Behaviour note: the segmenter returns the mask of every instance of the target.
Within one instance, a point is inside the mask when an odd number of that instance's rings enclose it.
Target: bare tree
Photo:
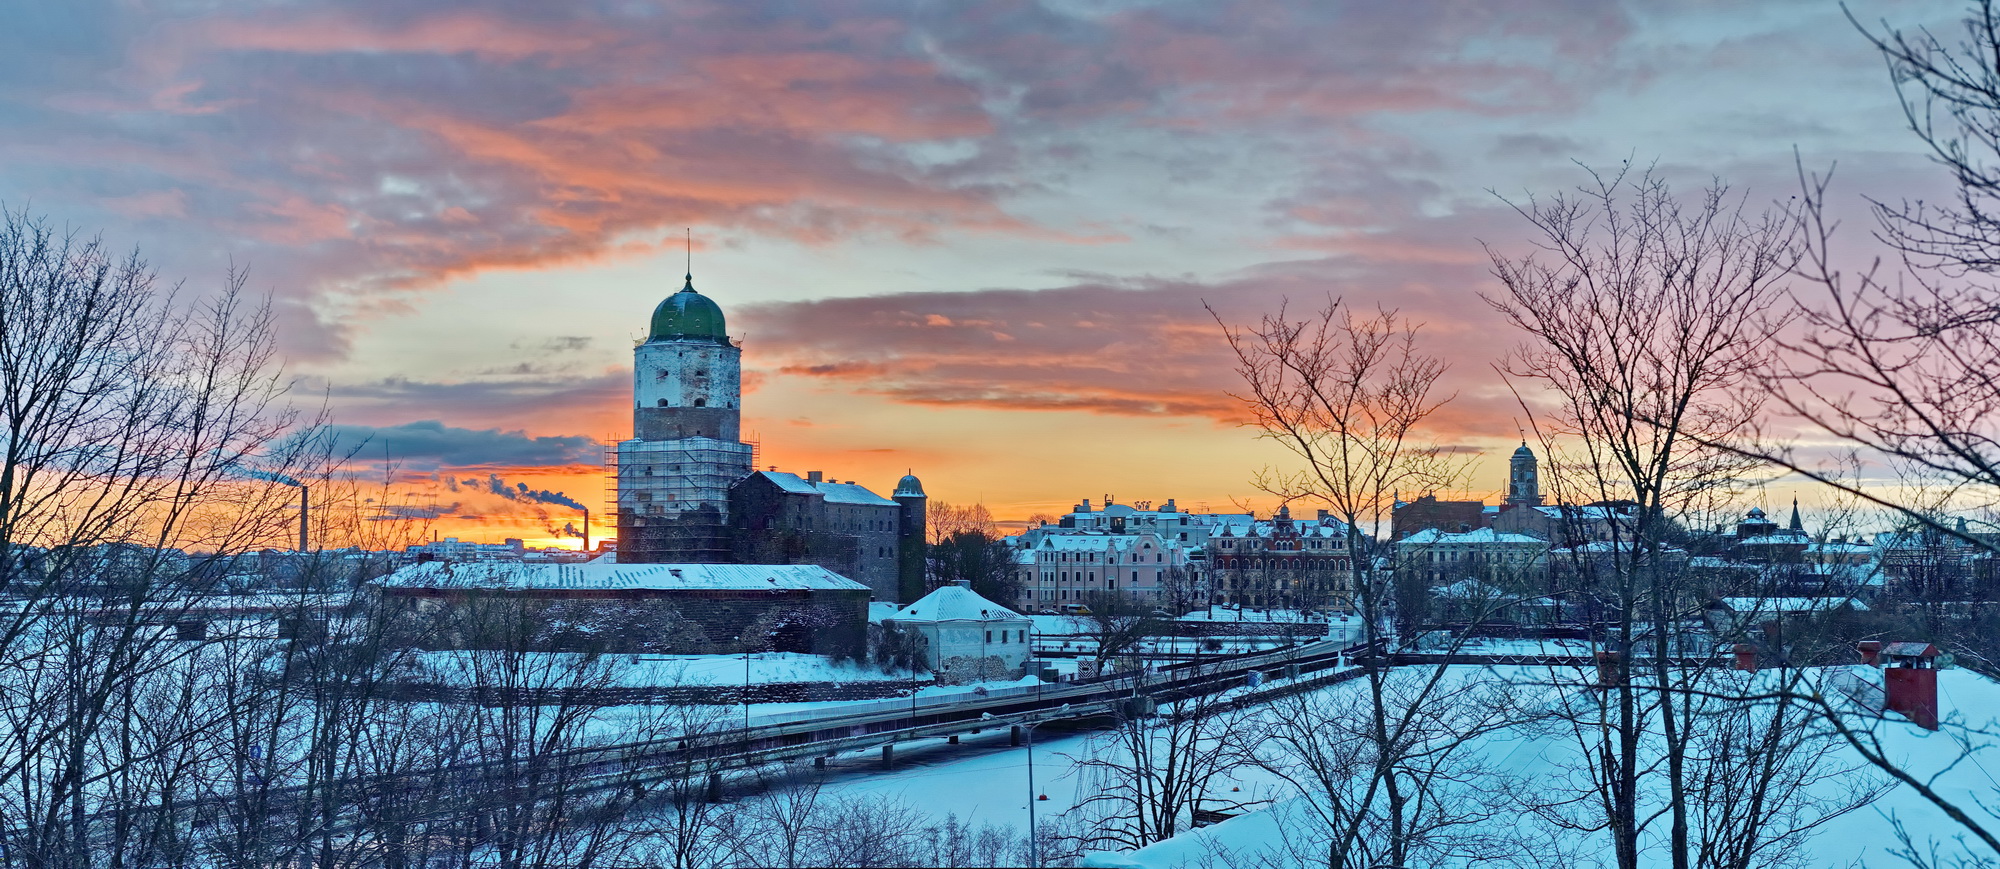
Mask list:
[[[1449,398],[1438,393],[1444,362],[1420,348],[1418,327],[1391,311],[1359,316],[1332,300],[1315,314],[1295,319],[1281,309],[1252,327],[1224,327],[1247,391],[1238,396],[1251,411],[1261,436],[1278,442],[1300,460],[1297,470],[1264,470],[1255,484],[1288,502],[1302,500],[1326,504],[1329,516],[1344,526],[1343,552],[1348,581],[1334,592],[1353,601],[1373,663],[1365,669],[1365,698],[1354,704],[1363,747],[1340,748],[1368,762],[1344,767],[1339,788],[1367,793],[1365,803],[1324,835],[1329,865],[1344,866],[1369,854],[1386,865],[1409,865],[1426,837],[1441,835],[1425,828],[1427,794],[1410,786],[1427,778],[1410,772],[1423,756],[1407,754],[1410,732],[1445,700],[1443,667],[1434,668],[1414,692],[1398,692],[1397,680],[1377,656],[1387,648],[1387,627],[1400,609],[1421,603],[1398,595],[1427,595],[1422,586],[1397,588],[1394,568],[1378,564],[1371,530],[1387,527],[1396,491],[1448,488],[1462,472],[1462,462],[1425,440],[1423,426]]]
[[[2000,263],[2000,222],[1995,216],[2000,183],[2000,7],[1990,0],[1971,0],[1956,34],[1853,22],[1884,60],[1909,128],[1954,184],[1952,195],[1941,200],[1872,200],[1876,239],[1890,250],[1855,272],[1840,267],[1852,255],[1837,244],[1831,216],[1832,176],[1800,170],[1804,289],[1790,299],[1803,327],[1763,383],[1795,426],[1814,440],[1834,440],[1887,485],[1879,485],[1776,438],[1753,436],[1719,439],[1726,446],[1821,482],[1845,496],[1895,513],[1900,564],[1889,566],[1908,575],[1903,592],[1921,591],[1933,598],[1917,604],[1925,629],[1975,665],[2000,659],[2000,633],[1992,607],[1977,596],[1940,590],[1956,567],[1928,562],[1932,551],[1951,561],[1968,552],[1994,552],[1993,537],[1959,525],[1967,510],[1990,509],[2000,498],[2000,432],[1994,428],[2000,393],[1990,373],[2000,361],[2000,308],[1991,281]],[[1971,865],[2000,861],[2000,824],[1975,801],[1952,797],[1902,768],[1882,747],[1872,726],[1850,720],[1854,711],[1802,696],[1797,702],[1820,709],[1853,749],[1964,828],[1974,851],[1961,858]],[[1921,865],[1944,859],[1922,843],[1907,843],[1907,857]]]
[[[927,549],[927,578],[932,588],[967,580],[975,592],[995,602],[1011,606],[1018,602],[1023,591],[1015,562],[1016,550],[1002,539],[998,527],[983,504],[962,507],[941,502],[929,506],[927,522],[930,539]]]
[[[1414,667],[1395,670],[1384,678],[1384,698],[1396,707],[1424,709],[1423,716],[1395,716],[1392,738],[1383,743],[1371,738],[1374,714],[1343,688],[1293,694],[1277,699],[1253,721],[1260,735],[1260,765],[1288,783],[1300,797],[1275,810],[1286,813],[1279,840],[1266,848],[1302,863],[1324,863],[1336,869],[1509,860],[1523,853],[1513,817],[1519,815],[1519,790],[1526,782],[1484,761],[1476,748],[1484,738],[1521,721],[1508,682],[1473,668]],[[1407,798],[1398,817],[1390,815],[1386,794],[1391,781]]]
[[[175,859],[190,852],[191,840],[158,822],[183,817],[165,809],[193,791],[200,761],[181,750],[220,724],[214,710],[191,700],[204,693],[202,644],[178,639],[185,615],[220,586],[220,565],[290,529],[290,490],[272,479],[312,472],[312,422],[283,405],[286,383],[276,366],[269,312],[246,300],[238,274],[212,295],[184,298],[161,286],[138,256],[115,257],[101,241],[64,233],[20,212],[0,216],[0,584],[15,601],[0,617],[0,713],[11,723],[0,743],[0,860],[43,866],[85,866],[95,853]],[[137,716],[170,708],[183,712],[142,731]]]
[[[1174,700],[1158,708],[1140,689],[1118,714],[1116,726],[1092,742],[1087,753],[1073,761],[1084,781],[1093,783],[1072,812],[1085,821],[1080,849],[1135,849],[1172,837],[1190,826],[1198,809],[1241,811],[1243,804],[1220,789],[1235,771],[1253,762],[1254,729],[1248,726],[1250,714],[1224,695],[1210,693]]]
[[[1121,662],[1128,664],[1141,651],[1146,639],[1167,633],[1165,625],[1152,613],[1149,605],[1138,603],[1132,596],[1112,591],[1094,591],[1086,594],[1085,612],[1067,617],[1091,645],[1094,667],[1098,673],[1107,673],[1119,668]]]
[[[1507,371],[1545,388],[1553,407],[1536,419],[1555,464],[1550,479],[1560,496],[1605,508],[1607,539],[1565,549],[1578,590],[1608,626],[1593,688],[1563,693],[1560,708],[1588,762],[1579,790],[1595,817],[1581,828],[1604,830],[1620,867],[1641,866],[1648,828],[1661,819],[1669,828],[1657,839],[1673,866],[1707,865],[1716,850],[1697,833],[1701,735],[1707,722],[1750,699],[1717,681],[1703,653],[1687,661],[1682,627],[1699,611],[1701,592],[1670,545],[1678,518],[1760,464],[1755,459],[1717,446],[1719,439],[1754,426],[1764,405],[1759,376],[1786,321],[1781,285],[1798,259],[1792,214],[1749,212],[1718,183],[1685,204],[1651,171],[1593,176],[1577,194],[1515,206],[1537,232],[1539,253],[1517,259],[1493,251],[1494,272],[1505,288],[1489,302],[1532,340],[1512,357]],[[1727,835],[1779,851],[1809,828],[1771,813],[1739,816]],[[1814,757],[1765,744],[1755,763],[1810,765]]]

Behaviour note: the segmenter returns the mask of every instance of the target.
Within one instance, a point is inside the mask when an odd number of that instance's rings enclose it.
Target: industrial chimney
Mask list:
[[[583,511],[582,540],[582,550],[587,555],[590,550],[590,510],[586,507]]]
[[[300,507],[298,551],[303,554],[309,550],[309,487],[300,484]]]

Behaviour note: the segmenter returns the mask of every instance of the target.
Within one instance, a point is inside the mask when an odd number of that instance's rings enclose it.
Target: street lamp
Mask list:
[[[747,755],[748,748],[750,724],[751,680],[751,667],[750,644],[747,638],[739,639],[739,644],[742,648],[744,656],[745,670],[744,686],[742,696],[744,711],[745,750]]]
[[[1030,824],[1030,865],[1036,869],[1041,866],[1039,848],[1038,825],[1036,807],[1038,797],[1034,782],[1033,755],[1033,731],[1042,721],[1024,722],[1020,725],[1026,733],[1028,782],[1028,808]]]

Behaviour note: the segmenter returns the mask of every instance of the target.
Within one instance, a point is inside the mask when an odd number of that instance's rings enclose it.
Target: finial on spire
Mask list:
[[[695,292],[692,286],[691,263],[692,247],[691,228],[684,228],[686,243],[686,273],[684,277],[684,283],[683,292]]]

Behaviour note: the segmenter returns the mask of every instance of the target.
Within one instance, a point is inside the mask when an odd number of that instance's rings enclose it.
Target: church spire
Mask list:
[[[1792,509],[1788,529],[1794,532],[1803,533],[1803,528],[1799,508],[1798,501],[1795,496],[1793,500]]]

